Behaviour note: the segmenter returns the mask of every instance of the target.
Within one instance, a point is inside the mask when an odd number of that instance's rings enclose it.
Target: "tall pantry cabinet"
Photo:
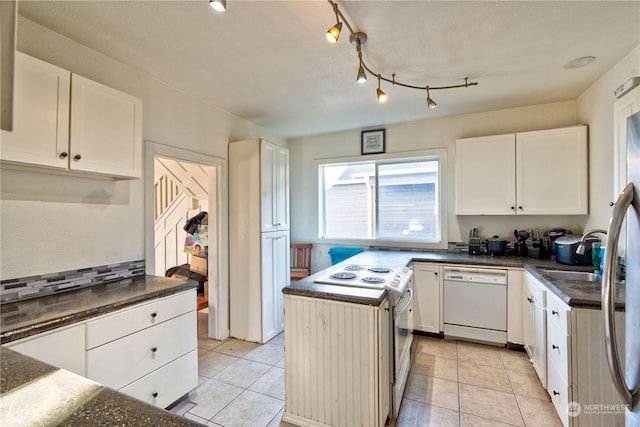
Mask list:
[[[289,154],[287,149],[260,139],[234,142],[229,144],[229,191],[230,301],[230,333],[232,337],[254,342],[265,343],[284,330],[284,308],[282,288],[289,285]]]

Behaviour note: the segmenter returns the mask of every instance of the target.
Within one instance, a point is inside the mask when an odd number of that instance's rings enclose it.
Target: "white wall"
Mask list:
[[[589,134],[590,168],[590,215],[587,225],[587,229],[600,228],[607,229],[610,215],[612,211],[609,203],[618,197],[614,195],[613,110],[613,104],[616,100],[612,92],[629,78],[640,75],[640,46],[637,46],[624,58],[578,98],[577,103],[577,110],[578,120],[590,124]]]
[[[482,238],[496,234],[513,241],[513,229],[539,227],[542,232],[558,225],[581,233],[587,220],[586,216],[455,216],[454,183],[455,140],[459,138],[544,129],[574,125],[581,122],[576,118],[576,102],[570,101],[557,103],[531,106],[495,111],[387,125],[386,130],[386,153],[442,148],[448,149],[448,168],[447,172],[448,188],[446,198],[448,229],[448,242],[460,241],[465,238],[469,228],[479,226]],[[317,172],[314,165],[314,159],[360,156],[360,129],[293,139],[289,141],[291,157],[291,170],[292,242],[314,242],[314,249],[312,267],[315,272],[331,263],[326,251],[332,246],[318,241],[317,188]]]
[[[38,172],[2,169],[1,179],[0,230],[0,278],[8,279],[145,258],[144,211],[145,213],[144,180],[121,181],[53,175]],[[188,95],[161,82],[147,72],[128,66],[24,18],[18,17],[18,50],[143,99],[143,139],[226,159],[228,142],[234,140],[262,137],[285,146],[287,141],[265,129]]]

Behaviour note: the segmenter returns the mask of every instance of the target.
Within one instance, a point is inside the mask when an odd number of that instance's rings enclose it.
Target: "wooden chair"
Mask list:
[[[313,245],[309,243],[303,244],[290,244],[290,253],[291,257],[290,270],[290,277],[291,281],[296,281],[305,278],[311,274],[311,250]]]

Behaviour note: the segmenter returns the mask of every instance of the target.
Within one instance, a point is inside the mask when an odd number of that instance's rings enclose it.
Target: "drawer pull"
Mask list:
[[[552,349],[559,349],[559,347],[558,346],[554,344],[553,346],[552,344]]]
[[[153,318],[157,317],[157,313],[156,312],[152,312],[154,313],[151,313],[151,317]]]
[[[151,394],[153,395],[152,396],[155,398],[157,398],[158,394],[159,393],[155,392]]]
[[[152,347],[151,350],[153,353],[157,352],[158,348],[156,347]]]
[[[552,315],[559,315],[559,312],[555,310],[552,310]]]
[[[61,152],[59,155],[60,158],[63,159],[67,158],[68,157],[68,153],[66,152]]]
[[[80,154],[77,154],[74,156],[74,160],[78,161],[82,159],[81,155]]]
[[[553,393],[554,397],[556,395],[560,395],[560,393],[554,390]]]

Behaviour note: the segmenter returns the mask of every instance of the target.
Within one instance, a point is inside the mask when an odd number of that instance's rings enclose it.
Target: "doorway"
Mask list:
[[[187,219],[202,211],[208,212],[208,254],[207,261],[208,279],[206,293],[208,297],[207,320],[208,337],[221,340],[229,337],[229,308],[228,259],[227,210],[228,202],[226,180],[226,160],[153,142],[147,141],[145,161],[145,235],[146,273],[162,276],[168,268],[189,263],[191,256],[184,252],[184,246],[186,234],[183,227]]]

